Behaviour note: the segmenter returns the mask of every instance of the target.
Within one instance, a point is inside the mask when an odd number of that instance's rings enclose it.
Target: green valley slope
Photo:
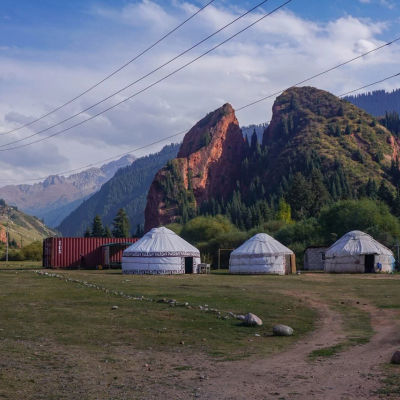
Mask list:
[[[104,224],[110,226],[115,216],[120,208],[125,208],[128,214],[132,231],[135,231],[137,224],[143,224],[144,220],[144,210],[146,203],[146,198],[149,187],[156,172],[165,165],[168,161],[176,156],[179,148],[179,144],[172,144],[164,147],[159,153],[152,154],[135,160],[131,165],[121,169],[107,182],[102,186],[100,190],[85,201],[75,210],[68,216],[64,219],[57,229],[65,236],[81,236],[87,227],[91,226],[94,217],[99,214]]]
[[[1,205],[0,208],[0,231],[3,237],[8,225],[10,241],[14,242],[19,246],[28,244],[35,241],[41,240],[47,237],[56,235],[55,231],[49,228],[40,220],[35,217],[26,214],[20,211],[15,207]]]
[[[297,220],[316,215],[323,206],[337,200],[366,197],[383,200],[393,209],[395,205],[396,186],[400,183],[398,160],[400,150],[398,139],[375,118],[359,108],[327,92],[311,87],[289,88],[277,98],[273,106],[273,116],[270,124],[265,130],[262,143],[257,143],[257,136],[252,137],[251,143],[246,142],[240,155],[236,155],[236,162],[241,168],[224,169],[224,182],[236,182],[234,188],[229,194],[219,195],[217,191],[209,190],[218,177],[214,174],[205,179],[205,173],[189,173],[175,182],[162,173],[158,174],[150,189],[146,212],[146,228],[149,229],[161,221],[165,223],[187,221],[187,204],[178,204],[166,213],[160,206],[167,197],[166,187],[181,187],[180,199],[189,198],[198,185],[199,175],[203,179],[202,184],[207,190],[207,197],[197,197],[190,210],[191,215],[214,215],[218,213],[226,214],[239,228],[248,229],[277,216],[282,198],[291,206],[292,216]],[[192,172],[199,169],[199,165],[224,164],[223,159],[219,159],[216,150],[222,145],[226,148],[237,147],[227,135],[221,140],[212,136],[204,148],[202,157],[192,154],[184,154],[189,161],[194,157],[191,167]],[[201,130],[195,129],[201,121],[192,130],[190,140],[195,141],[194,133]],[[225,116],[221,115],[221,121],[215,121],[215,125],[222,124]],[[204,158],[207,153],[213,154],[213,159]]]

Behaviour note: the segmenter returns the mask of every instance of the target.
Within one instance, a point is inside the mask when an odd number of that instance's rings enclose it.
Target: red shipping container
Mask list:
[[[121,263],[123,251],[131,244],[136,242],[138,238],[82,238],[78,237],[68,238],[51,237],[43,240],[43,268],[94,268],[98,266],[109,267]]]

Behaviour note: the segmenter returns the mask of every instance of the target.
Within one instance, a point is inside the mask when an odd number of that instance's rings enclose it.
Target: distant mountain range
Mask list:
[[[153,179],[157,171],[163,167],[169,160],[175,158],[180,146],[179,144],[171,144],[163,148],[160,152],[143,157],[136,160],[130,165],[120,169],[116,172],[115,176],[103,185],[100,190],[88,198],[66,217],[57,228],[64,236],[79,236],[83,234],[87,227],[90,227],[95,216],[99,215],[102,219],[104,225],[111,226],[113,220],[120,208],[125,208],[128,214],[132,231],[135,232],[136,226],[144,223],[144,212],[148,190]]]
[[[24,212],[37,217],[43,220],[47,226],[55,227],[87,198],[94,193],[99,190],[102,185],[114,176],[115,172],[120,168],[130,165],[136,158],[128,154],[116,161],[113,161],[104,165],[99,168],[91,168],[82,172],[65,177],[66,176],[53,175],[41,182],[30,185],[26,184],[22,185],[8,185],[0,188],[0,198],[4,199],[8,204],[16,206]]]
[[[347,100],[358,107],[363,109],[372,115],[377,116],[384,116],[386,112],[394,112],[400,113],[400,88],[391,92],[387,92],[383,90],[376,91],[359,94],[353,96],[349,96],[345,98]]]

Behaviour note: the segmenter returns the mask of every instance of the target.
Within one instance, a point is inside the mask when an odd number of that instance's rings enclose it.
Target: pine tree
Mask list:
[[[250,148],[252,153],[255,153],[257,149],[258,139],[255,128],[254,130],[253,128],[253,132],[251,138],[251,144]]]
[[[382,180],[378,190],[378,198],[390,206],[392,206],[394,198],[392,193],[388,187],[387,186],[384,180]]]
[[[289,204],[282,198],[279,200],[277,216],[278,219],[288,223],[292,222],[291,213],[291,208]]]
[[[304,218],[309,216],[309,213],[312,207],[314,194],[311,185],[299,171],[294,177],[287,198],[291,207],[293,218],[297,220]]]
[[[392,211],[395,216],[400,217],[400,193],[399,186],[396,191],[396,195],[393,201]]]
[[[87,227],[84,234],[84,237],[87,238],[91,237],[91,232],[89,227]]]
[[[104,237],[107,238],[112,238],[112,233],[109,227],[110,226],[106,226],[104,230]]]
[[[367,197],[372,199],[376,199],[378,190],[375,180],[374,180],[370,178],[369,179],[366,186],[366,195]]]
[[[126,212],[122,207],[118,212],[116,216],[113,221],[113,229],[112,233],[114,237],[121,238],[125,238],[130,236],[130,226],[128,217]]]
[[[98,214],[94,218],[92,225],[92,236],[95,237],[103,237],[104,233],[104,230],[101,218]]]
[[[328,191],[324,183],[322,174],[320,170],[314,169],[311,174],[312,196],[312,204],[310,210],[311,215],[317,215],[321,209],[325,204],[329,202],[330,196]]]

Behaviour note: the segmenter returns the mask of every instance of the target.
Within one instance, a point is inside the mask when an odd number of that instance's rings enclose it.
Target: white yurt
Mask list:
[[[394,265],[394,259],[392,251],[387,248],[378,242],[369,235],[361,231],[351,231],[344,235],[331,246],[325,253],[325,272],[342,273],[363,273],[384,272],[388,273],[393,271]]]
[[[229,264],[229,272],[233,274],[276,274],[281,275],[288,274],[295,270],[295,260],[294,253],[288,248],[270,236],[264,233],[260,233],[252,237],[231,253]]]
[[[154,228],[147,233],[139,240],[130,246],[123,252],[122,263],[122,272],[126,274],[174,274],[197,273],[197,266],[200,262],[200,251],[172,231],[164,227],[158,228]]]

